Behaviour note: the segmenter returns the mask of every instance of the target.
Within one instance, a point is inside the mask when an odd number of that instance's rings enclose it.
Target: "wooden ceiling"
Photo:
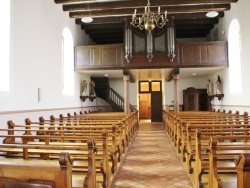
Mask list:
[[[123,23],[124,19],[131,19],[133,13],[135,8],[137,9],[137,16],[143,13],[145,9],[144,8],[147,4],[147,0],[54,0],[56,4],[62,4],[63,11],[68,12],[70,18],[75,19],[75,23],[78,24],[81,29],[85,31],[96,44],[110,44],[123,43],[123,29],[124,25]],[[166,9],[168,12],[168,16],[174,16],[176,19],[175,23],[176,25],[176,34],[177,38],[200,38],[205,37],[214,26],[219,22],[219,18],[223,17],[225,11],[229,11],[231,7],[231,3],[235,3],[239,0],[151,0],[151,11],[156,13],[159,5],[161,8],[161,12],[163,15]],[[207,18],[206,13],[213,10],[219,12],[218,16],[214,18]],[[89,23],[82,23],[81,18],[85,16],[90,16],[93,18],[93,22]]]

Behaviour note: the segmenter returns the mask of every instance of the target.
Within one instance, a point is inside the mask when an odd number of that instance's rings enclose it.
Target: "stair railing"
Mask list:
[[[124,98],[115,91],[114,89],[110,88],[109,89],[108,94],[108,98],[109,102],[115,104],[123,111],[124,111]],[[131,112],[138,110],[133,106],[130,104],[130,108]]]

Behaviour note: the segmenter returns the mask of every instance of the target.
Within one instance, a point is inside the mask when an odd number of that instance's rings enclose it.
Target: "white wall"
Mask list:
[[[249,23],[250,11],[249,12],[250,1],[242,0],[235,3],[237,4],[232,3],[231,10],[225,12],[225,17],[220,19],[220,21],[218,25],[215,29],[218,27],[219,39],[220,40],[228,41],[228,33],[230,24],[232,20],[236,18],[240,23],[242,51],[241,55],[242,67],[242,85],[243,89],[242,93],[236,94],[230,94],[229,86],[230,86],[229,72],[229,68],[225,69],[214,74],[209,76],[210,79],[217,75],[220,75],[222,80],[223,86],[224,98],[220,101],[215,98],[212,102],[214,109],[225,109],[226,111],[230,110],[234,111],[239,110],[241,114],[246,111],[250,113],[250,85],[249,85],[250,55],[249,47],[250,41],[250,27]]]
[[[0,95],[0,114],[4,114],[6,115],[1,115],[0,122],[6,122],[6,118],[9,111],[11,115],[15,111],[21,111],[25,112],[24,118],[29,117],[28,111],[32,110],[37,111],[45,109],[49,111],[52,109],[59,109],[63,108],[74,109],[93,105],[93,103],[88,102],[82,103],[79,98],[80,92],[80,82],[84,75],[75,72],[75,95],[70,97],[62,95],[62,33],[64,28],[68,27],[72,33],[75,46],[80,45],[87,45],[92,43],[88,36],[81,30],[80,26],[75,24],[75,20],[69,17],[68,13],[62,11],[62,5],[55,4],[54,1],[48,0],[12,0],[11,3],[11,45],[10,49],[11,53],[11,66],[10,70],[11,74],[10,79],[10,92],[5,93],[1,92]],[[38,103],[38,88],[42,88],[42,100]],[[11,117],[17,117],[17,115]]]
[[[109,79],[109,83],[110,87],[120,94],[122,96],[124,96],[124,83],[123,79],[111,79],[113,78]],[[135,105],[137,105],[138,93],[138,87],[137,83],[130,83],[129,81],[129,92],[130,104]]]
[[[195,76],[192,78],[181,78],[178,80],[179,90],[179,104],[183,104],[183,90],[187,89],[189,87],[193,87],[197,89],[206,89],[206,78],[202,77],[195,77]],[[165,91],[164,95],[165,99],[165,105],[171,105],[173,100],[174,100],[174,80],[165,83]]]

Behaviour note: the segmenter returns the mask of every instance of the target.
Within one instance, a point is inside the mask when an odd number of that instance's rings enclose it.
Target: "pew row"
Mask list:
[[[240,159],[239,160],[239,155],[245,154],[249,154],[250,152],[250,147],[249,143],[243,143],[239,145],[228,145],[218,144],[218,143],[221,138],[222,137],[216,138],[218,137],[212,137],[210,138],[209,153],[209,180],[208,187],[211,188],[223,188],[225,183],[227,183],[221,180],[220,175],[222,173],[236,173],[236,168],[235,163],[238,167],[239,176],[243,174],[244,173],[240,173],[240,165],[242,168],[242,164],[239,163]],[[246,183],[247,181],[238,181],[237,186],[237,188],[245,188],[249,187],[250,184]],[[232,137],[228,137],[225,139],[235,140],[234,136]],[[226,160],[220,160],[218,159],[222,157],[226,158]],[[242,139],[246,138],[243,135],[241,139]],[[221,173],[220,170],[224,170]],[[245,183],[247,184],[242,184],[243,182]],[[238,162],[237,160],[238,157]]]
[[[24,143],[4,144],[0,144],[0,149],[1,155],[10,158],[16,158],[20,157],[27,161],[34,161],[42,159],[48,161],[53,161],[56,157],[60,152],[65,151],[69,152],[74,160],[72,171],[82,175],[83,176],[87,175],[90,170],[95,181],[102,185],[102,187],[109,187],[111,182],[110,171],[107,154],[107,144],[106,142],[107,138],[105,130],[103,139],[104,139],[102,156],[98,161],[95,157],[97,155],[94,153],[96,148],[95,143],[93,138],[73,137],[76,139],[80,139],[84,142],[76,144],[64,145],[64,143],[56,144],[53,142],[28,142],[31,140],[38,140],[61,139],[63,138],[59,136],[41,135],[11,135],[7,137],[20,138]],[[68,139],[66,138],[74,139],[70,136],[65,136],[63,139]],[[0,135],[0,137],[6,137],[6,135]]]
[[[209,169],[209,140],[211,136],[223,137],[228,136],[243,136],[242,140],[237,139],[229,141],[221,139],[218,144],[231,145],[238,145],[249,142],[250,127],[249,122],[249,118],[247,112],[240,116],[238,111],[235,114],[222,112],[180,112],[180,115],[163,111],[163,121],[165,128],[165,130],[173,144],[176,148],[177,152],[180,153],[180,157],[185,164],[185,166],[188,172],[191,173],[190,176],[195,187],[204,187],[201,178],[204,173],[208,173]],[[235,159],[235,155],[231,156],[227,155],[225,159],[222,155],[219,160],[223,160],[228,158],[231,160]],[[199,129],[201,133],[198,137],[196,134],[196,129]]]
[[[39,187],[54,188],[72,188],[72,176],[73,160],[69,153],[60,153],[58,159],[59,160],[49,161],[36,160],[34,161],[18,159],[2,159],[0,163],[0,188],[9,187],[12,183],[12,187],[35,185]],[[84,182],[81,187],[86,188],[99,188],[98,184],[96,184],[95,179],[90,169],[89,173],[86,176]],[[90,161],[92,156],[90,152],[89,159]]]

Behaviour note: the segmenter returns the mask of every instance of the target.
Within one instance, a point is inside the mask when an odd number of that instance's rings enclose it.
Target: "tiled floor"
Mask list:
[[[186,188],[193,188],[192,184],[187,173],[182,164],[175,150],[167,136],[164,132],[162,123],[141,122],[139,131],[130,145],[127,151],[124,159],[122,164],[119,169],[115,177],[111,188],[179,188],[177,187]]]

